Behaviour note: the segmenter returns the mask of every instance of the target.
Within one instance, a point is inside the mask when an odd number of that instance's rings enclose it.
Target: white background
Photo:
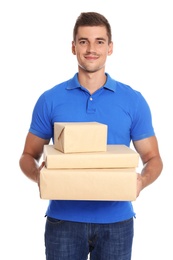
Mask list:
[[[173,193],[172,188],[172,149],[173,145],[172,138],[173,127],[172,122],[172,116],[173,104],[172,100],[173,74],[173,49],[172,26],[173,22],[171,1],[149,0],[145,1],[135,0],[108,0],[104,1],[92,0],[84,1],[32,0],[28,1],[22,0],[0,1],[0,75],[1,97],[0,107],[1,117],[1,169],[0,182],[1,214],[0,218],[1,254],[5,260],[13,259],[24,260],[44,260],[44,230],[45,220],[44,215],[48,202],[40,199],[37,185],[26,178],[19,169],[18,161],[22,152],[25,139],[29,126],[33,107],[38,97],[42,92],[58,83],[72,77],[77,69],[76,57],[71,52],[72,31],[76,18],[83,11],[97,11],[106,16],[111,24],[112,28],[114,47],[114,53],[108,58],[106,70],[114,78],[132,86],[143,94],[151,107],[155,131],[159,141],[159,145],[164,164],[164,170],[158,180],[142,192],[140,197],[133,203],[137,216],[135,223],[135,233],[132,260],[138,260],[173,259],[172,242],[173,225],[172,200]]]

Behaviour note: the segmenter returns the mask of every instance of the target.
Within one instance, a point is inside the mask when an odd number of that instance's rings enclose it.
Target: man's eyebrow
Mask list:
[[[102,37],[98,37],[98,38],[95,39],[98,40],[106,41],[106,39]]]
[[[77,40],[88,40],[88,38],[82,37],[81,37]]]
[[[102,37],[97,37],[96,40],[99,40],[106,41],[106,39]],[[77,40],[81,41],[79,40],[88,40],[88,38],[82,37],[81,37]]]

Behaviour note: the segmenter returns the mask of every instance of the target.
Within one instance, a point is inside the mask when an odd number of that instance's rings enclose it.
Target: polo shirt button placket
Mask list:
[[[92,114],[96,112],[95,103],[94,105],[93,99],[90,95],[88,102],[87,109],[87,113],[88,113]]]

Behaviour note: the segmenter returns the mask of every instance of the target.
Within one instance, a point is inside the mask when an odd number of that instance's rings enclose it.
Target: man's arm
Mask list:
[[[146,138],[138,141],[134,141],[133,143],[136,150],[139,154],[141,158],[143,164],[143,168],[141,172],[141,174],[138,174],[137,181],[137,196],[139,196],[140,192],[146,187],[152,183],[158,178],[161,173],[163,168],[163,164],[159,151],[157,139],[155,136],[151,136],[153,137]]]
[[[39,185],[39,181],[40,171],[44,164],[43,162],[41,165],[40,167],[39,165],[39,161],[41,157],[43,152],[43,148],[45,144],[48,144],[50,140],[46,140],[38,137],[30,133],[28,133],[25,143],[23,152],[20,158],[19,163],[21,169],[24,174],[30,179],[35,182]]]

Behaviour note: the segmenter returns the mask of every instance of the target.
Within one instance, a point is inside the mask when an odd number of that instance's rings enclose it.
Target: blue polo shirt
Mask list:
[[[130,142],[143,139],[155,135],[152,123],[152,119],[150,109],[145,99],[141,93],[122,83],[112,79],[108,73],[106,73],[107,79],[105,85],[92,94],[79,83],[78,78],[78,72],[74,76],[74,77],[44,92],[38,99],[33,110],[32,119],[29,131],[33,134],[44,139],[53,139],[54,129],[54,122],[97,122],[105,124],[108,126],[108,131],[107,144],[122,144],[130,146]],[[74,201],[54,200],[49,202],[46,214],[51,217],[59,219],[82,222],[99,223],[109,223],[121,221],[131,218],[135,215],[133,208],[132,203],[128,201]]]

